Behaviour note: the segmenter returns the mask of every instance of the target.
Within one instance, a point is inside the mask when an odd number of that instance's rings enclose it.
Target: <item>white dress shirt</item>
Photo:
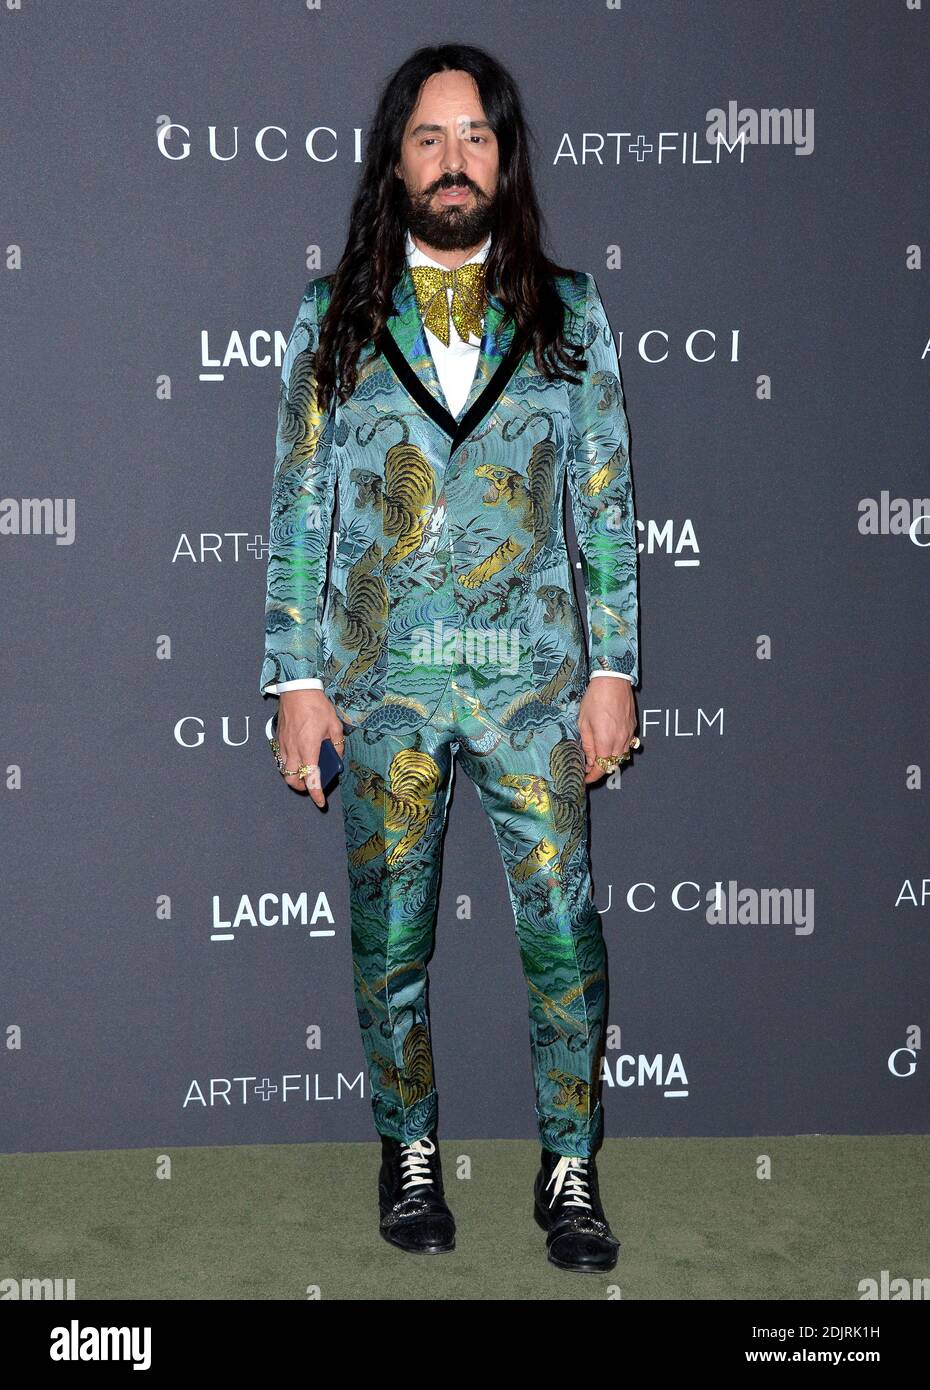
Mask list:
[[[425,332],[441,386],[451,413],[457,417],[469,394],[474,378],[480,352],[481,338],[472,334],[466,342],[460,337],[450,315],[450,341],[447,346],[426,327]],[[323,689],[323,682],[317,678],[301,678],[264,686],[265,692],[273,694],[292,689]],[[430,265],[445,269],[440,262],[433,259],[415,244],[408,228],[406,235],[406,258],[409,265]],[[485,261],[492,241],[490,233],[479,250],[463,264]],[[589,677],[608,676],[631,680],[630,676],[620,672],[592,671]],[[446,287],[450,308],[453,292],[452,287]]]

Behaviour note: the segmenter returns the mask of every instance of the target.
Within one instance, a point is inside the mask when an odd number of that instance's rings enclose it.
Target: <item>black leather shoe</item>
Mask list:
[[[613,1236],[601,1204],[595,1158],[561,1156],[543,1147],[541,1155],[541,1166],[534,1185],[534,1217],[538,1225],[547,1231],[547,1259],[559,1268],[582,1272],[604,1272],[614,1268],[621,1243]]]
[[[409,1144],[382,1135],[382,1161],[379,1178],[380,1233],[390,1243],[406,1251],[431,1254],[454,1250],[455,1244],[455,1223],[451,1212],[445,1201],[438,1143],[435,1131]]]

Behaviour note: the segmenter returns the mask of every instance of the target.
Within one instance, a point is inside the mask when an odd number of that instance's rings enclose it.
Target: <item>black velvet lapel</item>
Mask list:
[[[450,437],[450,451],[454,451],[477,427],[492,409],[503,394],[525,352],[524,344],[515,336],[506,353],[480,393],[458,422],[444,405],[427,389],[422,380],[414,371],[390,333],[385,333],[381,351],[404,388],[414,400]]]

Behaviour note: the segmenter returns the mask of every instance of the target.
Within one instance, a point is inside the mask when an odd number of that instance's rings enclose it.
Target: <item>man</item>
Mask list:
[[[316,772],[322,739],[330,738],[346,762],[341,788],[348,857],[356,1001],[382,1154],[379,1184],[380,1233],[404,1250],[427,1254],[454,1248],[455,1226],[443,1190],[426,994],[446,810],[455,759],[475,784],[503,858],[527,987],[541,1162],[534,1189],[535,1220],[546,1230],[548,1259],[564,1269],[607,1270],[619,1249],[600,1202],[594,1153],[604,1131],[598,1084],[603,1042],[606,957],[589,874],[586,786],[627,758],[637,723],[631,686],[638,680],[636,559],[627,426],[616,351],[593,275],[561,269],[543,256],[523,118],[514,82],[492,57],[468,45],[420,49],[390,79],[379,103],[341,266],[307,285],[283,363],[271,521],[262,690],[281,696],[278,738],[284,780],[325,805]],[[586,590],[590,659],[575,600],[561,514],[567,477]],[[341,519],[327,588],[327,559],[337,490]]]

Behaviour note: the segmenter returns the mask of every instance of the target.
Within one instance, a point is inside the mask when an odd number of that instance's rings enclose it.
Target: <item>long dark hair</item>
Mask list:
[[[351,210],[348,240],[333,280],[330,304],[322,323],[316,361],[318,407],[326,413],[335,393],[344,402],[356,388],[358,355],[369,341],[379,347],[388,317],[394,312],[393,290],[404,264],[403,185],[393,171],[401,155],[402,136],[426,78],[442,70],[463,71],[474,77],[486,116],[497,138],[499,154],[497,219],[486,263],[485,286],[500,298],[518,334],[524,334],[539,368],[548,379],[578,380],[564,369],[579,372],[585,364],[581,346],[565,333],[565,310],[551,277],[573,273],[550,260],[541,247],[543,220],[533,186],[528,149],[530,136],[516,86],[508,72],[489,53],[470,45],[448,44],[418,48],[390,77],[381,94],[370,133],[358,190]]]

